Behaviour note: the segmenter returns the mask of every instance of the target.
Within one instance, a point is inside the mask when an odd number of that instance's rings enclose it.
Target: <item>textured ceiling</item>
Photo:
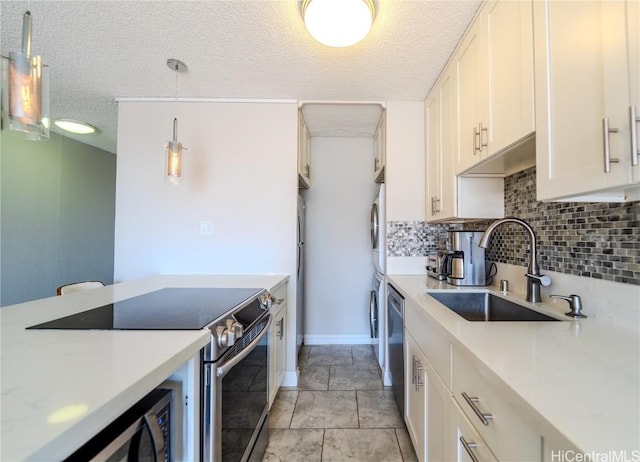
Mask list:
[[[314,41],[304,29],[299,0],[114,1],[108,0],[78,1],[35,0],[25,1],[1,0],[1,51],[4,56],[21,46],[22,13],[29,7],[33,17],[33,53],[41,55],[50,68],[52,118],[66,117],[84,120],[99,128],[100,134],[76,138],[114,153],[116,146],[117,108],[116,97],[175,97],[175,74],[165,66],[167,58],[179,58],[188,64],[190,70],[178,78],[178,96],[188,98],[266,98],[323,101],[361,101],[420,100],[425,97],[480,4],[480,0],[376,0],[376,15],[370,34],[360,44],[344,49],[329,48]],[[312,126],[312,130],[328,134],[332,126]],[[345,133],[350,127],[343,127],[337,132]],[[363,128],[356,126],[352,128],[357,132]]]

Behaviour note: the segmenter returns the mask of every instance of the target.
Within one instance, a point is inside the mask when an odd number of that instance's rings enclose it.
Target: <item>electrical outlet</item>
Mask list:
[[[202,235],[206,235],[208,236],[213,235],[214,228],[214,224],[212,220],[204,220],[200,221],[200,234]]]

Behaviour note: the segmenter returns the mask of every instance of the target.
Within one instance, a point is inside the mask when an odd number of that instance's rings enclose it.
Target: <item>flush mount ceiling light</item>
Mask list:
[[[21,51],[10,52],[8,57],[2,57],[2,118],[9,130],[17,132],[27,139],[34,140],[49,139],[49,102],[48,69],[42,62],[41,56],[31,54],[32,19],[30,11],[26,11],[23,16],[22,45]]]
[[[55,125],[61,129],[71,133],[78,134],[90,134],[96,132],[96,128],[88,123],[77,120],[65,118],[60,119],[56,119],[54,122]]]
[[[177,132],[178,122],[177,117],[174,117],[173,122],[173,136],[172,140],[166,143],[166,176],[168,181],[175,185],[179,184],[182,173],[182,166],[183,160],[182,153],[183,149],[182,145],[177,138]],[[188,66],[182,61],[175,59],[167,59],[167,66],[172,70],[176,72],[175,95],[175,108],[177,114],[177,96],[178,74],[188,71]]]
[[[302,0],[302,13],[306,27],[310,34],[319,42],[332,47],[346,47],[356,44],[366,36],[370,29],[374,17],[375,11],[373,0]]]

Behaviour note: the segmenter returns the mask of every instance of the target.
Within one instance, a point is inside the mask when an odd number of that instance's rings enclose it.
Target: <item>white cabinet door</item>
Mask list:
[[[558,0],[535,1],[533,6],[535,51],[536,137],[537,184],[539,200],[560,198],[592,192],[631,183],[629,123],[629,70],[627,65],[626,2],[596,1],[569,2]]]
[[[441,187],[440,159],[441,155],[439,147],[440,143],[440,116],[439,91],[436,89],[433,93],[428,96],[425,102],[425,136],[426,158],[426,222],[437,220],[437,201],[441,193]]]
[[[427,362],[418,346],[411,336],[405,330],[405,393],[406,425],[419,461],[424,462],[426,459],[426,427],[427,415],[425,386],[426,382],[425,364]]]
[[[532,1],[490,0],[483,7],[482,18],[484,35],[483,40],[487,70],[487,86],[488,104],[480,121],[485,121],[487,130],[483,135],[483,140],[488,142],[488,147],[481,152],[482,158],[488,157],[503,150],[522,138],[532,135],[535,129],[534,121],[533,42]]]
[[[448,434],[448,427],[450,394],[446,387],[427,358],[407,330],[405,331],[406,347],[406,375],[405,379],[406,419],[407,428],[413,442],[415,451],[420,461],[445,461],[446,442]]]
[[[437,205],[437,209],[439,218],[449,218],[457,216],[457,201],[458,197],[453,165],[455,150],[455,125],[456,121],[455,104],[455,74],[450,71],[443,75],[438,91],[440,104],[440,137],[438,166],[440,183],[439,194]]]
[[[309,188],[311,183],[310,172],[311,168],[310,143],[311,138],[308,131],[308,128],[304,119],[301,111],[299,111],[298,116],[298,171],[299,187],[304,188]]]
[[[386,161],[386,118],[384,110],[380,117],[374,136],[374,180],[379,183],[384,182],[384,172]]]
[[[453,169],[453,163],[455,151],[455,74],[449,69],[442,76],[425,102],[426,144],[427,212],[427,222],[440,221],[455,218],[457,211],[457,186]]]
[[[628,47],[630,94],[629,120],[630,128],[630,151],[632,156],[633,178],[633,183],[640,183],[640,2],[631,0],[626,2]]]
[[[485,130],[487,126],[481,126],[481,120],[485,103],[482,99],[486,97],[486,75],[482,45],[482,21],[476,20],[471,25],[459,46],[452,63],[455,71],[456,85],[456,112],[457,116],[456,131],[456,145],[455,166],[456,174],[466,170],[480,160],[481,144],[481,131]]]
[[[446,387],[430,363],[428,361],[425,365],[425,388],[427,415],[426,426],[426,461],[441,461],[445,460],[446,446],[446,442],[448,435],[448,426],[450,394]]]
[[[285,336],[286,330],[286,314],[287,308],[285,304],[275,315],[272,321],[269,333],[269,369],[268,373],[269,395],[269,406],[271,406],[284,377],[285,367],[285,356],[286,352],[285,347],[286,340]]]

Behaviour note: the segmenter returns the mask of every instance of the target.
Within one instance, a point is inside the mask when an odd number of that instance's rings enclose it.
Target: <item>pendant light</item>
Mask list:
[[[172,140],[166,143],[166,176],[168,181],[175,185],[179,184],[182,173],[183,158],[182,153],[183,149],[182,144],[178,142],[177,135],[178,122],[177,117],[174,117],[173,122],[173,135]],[[182,61],[175,59],[167,59],[167,66],[171,69],[176,72],[175,101],[176,113],[177,111],[177,84],[178,74],[181,73],[186,72],[188,69],[187,65]]]
[[[375,13],[374,0],[302,0],[302,13],[307,30],[320,43],[333,47],[348,47],[361,41],[369,32]]]
[[[26,11],[23,16],[22,47],[20,51],[10,52],[8,57],[2,57],[2,63],[3,67],[2,116],[4,122],[9,130],[19,132],[23,137],[33,140],[49,139],[49,102],[48,69],[42,62],[41,56],[31,54],[32,19],[30,11]]]

